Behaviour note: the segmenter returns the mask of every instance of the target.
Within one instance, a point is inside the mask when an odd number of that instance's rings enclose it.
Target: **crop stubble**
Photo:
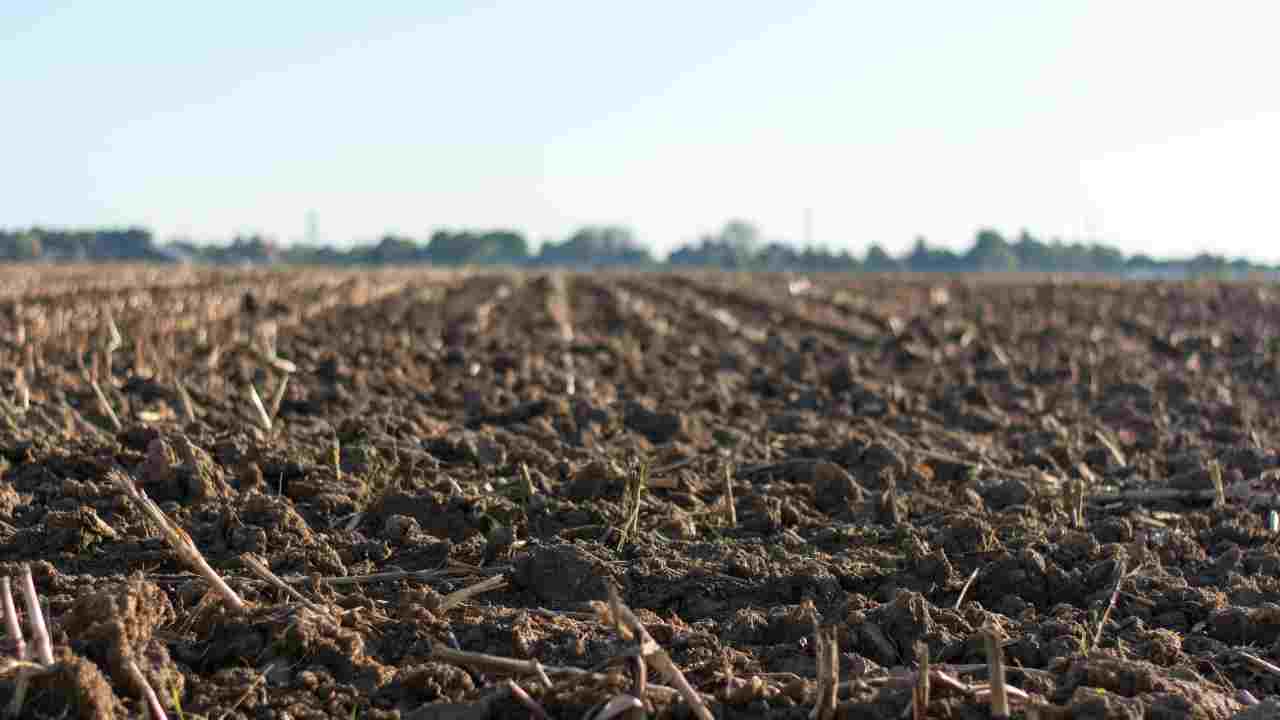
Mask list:
[[[0,707],[19,699],[28,716],[141,716],[149,685],[171,716],[210,717],[455,718],[713,713],[719,717],[987,717],[1002,706],[1023,717],[1227,717],[1259,706],[1280,684],[1280,552],[1266,515],[1279,501],[1280,318],[1274,286],[1201,282],[1149,284],[1053,279],[408,270],[368,271],[25,267],[0,271],[0,575],[18,578],[29,565],[51,629],[55,663],[0,661]],[[219,599],[115,483],[135,481],[222,576],[243,608]],[[991,651],[1003,658],[1005,682],[986,677]]]

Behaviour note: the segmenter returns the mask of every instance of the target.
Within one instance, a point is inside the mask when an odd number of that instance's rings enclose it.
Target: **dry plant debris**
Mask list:
[[[50,266],[0,269],[0,707],[17,717],[416,718],[860,717],[1200,717],[1213,720],[1270,710],[1280,692],[1280,453],[1280,291],[1260,282],[1121,283],[1079,278],[483,271],[416,268],[372,271]]]

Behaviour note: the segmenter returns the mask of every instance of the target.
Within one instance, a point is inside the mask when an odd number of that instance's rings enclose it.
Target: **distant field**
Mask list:
[[[1280,288],[1261,284],[1147,283],[1021,275],[971,276],[387,270],[223,270],[177,266],[10,266],[0,269],[0,574],[17,578],[29,564],[52,630],[54,665],[0,664],[0,705],[19,693],[27,717],[141,717],[144,677],[172,717],[199,717],[440,718],[527,717],[535,705],[554,718],[582,718],[596,705],[633,691],[657,714],[690,712],[659,657],[618,633],[606,601],[611,584],[716,717],[805,717],[819,698],[815,624],[835,627],[842,717],[906,717],[919,651],[935,668],[928,717],[986,717],[986,628],[999,636],[1015,707],[1045,706],[1043,717],[1184,716],[1223,718],[1277,686],[1245,653],[1277,657],[1280,553],[1266,513],[1280,504]],[[190,539],[236,596],[211,592],[121,487],[139,487]]]

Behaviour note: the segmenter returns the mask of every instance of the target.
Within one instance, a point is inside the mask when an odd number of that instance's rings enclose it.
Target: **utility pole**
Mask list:
[[[804,212],[804,247],[808,248],[812,247],[813,239],[813,212],[811,208],[806,208]]]

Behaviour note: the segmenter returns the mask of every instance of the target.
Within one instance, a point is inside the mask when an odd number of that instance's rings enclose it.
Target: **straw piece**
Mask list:
[[[273,421],[278,417],[283,400],[288,387],[290,375],[286,374],[281,376],[280,381],[275,388],[272,395],[270,405],[270,416]]]
[[[917,673],[918,679],[913,689],[912,704],[912,712],[913,720],[926,720],[930,696],[930,664],[928,646],[923,642],[917,642],[915,648],[917,659],[918,669]]]
[[[725,490],[724,501],[728,522],[730,527],[737,527],[738,523],[735,504],[733,481],[733,472],[732,467],[727,464],[725,465],[724,480]]]
[[[175,375],[175,383],[178,393],[184,417],[188,423],[194,423],[196,420],[196,416],[193,402],[184,382],[181,377]]]
[[[616,587],[610,584],[610,610],[615,622],[635,635],[639,639],[641,652],[647,660],[670,680],[695,715],[702,720],[713,720],[713,716],[701,698],[666,652],[653,638],[630,609],[619,600]]]
[[[961,609],[963,602],[975,580],[978,576],[980,568],[975,568],[967,580],[955,602],[953,609],[957,611]]]
[[[167,720],[167,716],[154,689],[134,660],[130,659],[129,664],[130,671],[134,678],[141,686],[151,720]]]
[[[46,665],[51,665],[54,661],[52,650],[52,645],[38,597],[29,565],[24,564],[21,589],[28,616],[28,621],[38,661]]]
[[[207,562],[187,533],[172,523],[162,510],[138,487],[127,473],[118,468],[108,473],[118,488],[155,524],[159,527],[166,540],[180,558],[189,565],[219,593],[229,607],[237,611],[245,609],[246,605],[236,592],[220,577]]]
[[[246,384],[246,392],[256,413],[256,416],[262,428],[267,432],[271,432],[273,423],[254,384],[250,382]]]
[[[305,607],[321,615],[332,615],[329,609],[311,601],[269,569],[265,563],[251,553],[246,553],[240,556],[241,562],[253,573],[299,602]]]
[[[91,380],[90,385],[97,399],[100,411],[108,418],[114,429],[118,432],[123,429],[121,422],[109,402],[105,394],[96,380]]]
[[[1002,650],[999,640],[993,628],[987,628],[983,632],[989,668],[990,692],[990,710],[992,718],[1009,718],[1009,706]]]
[[[475,595],[502,588],[507,584],[504,575],[495,575],[469,586],[450,593],[442,598],[437,611],[443,612],[466,601]]]
[[[532,698],[519,684],[512,680],[507,680],[506,684],[509,691],[516,700],[527,709],[536,720],[549,720],[549,716],[541,704]]]
[[[816,631],[817,683],[818,687],[816,703],[809,716],[812,720],[832,720],[836,714],[839,679],[838,649],[836,633],[836,627],[827,628],[819,627]]]
[[[0,578],[0,607],[3,611],[6,629],[15,646],[15,653],[18,660],[24,662],[27,658],[27,646],[20,626],[19,619],[13,598],[10,577]]]

